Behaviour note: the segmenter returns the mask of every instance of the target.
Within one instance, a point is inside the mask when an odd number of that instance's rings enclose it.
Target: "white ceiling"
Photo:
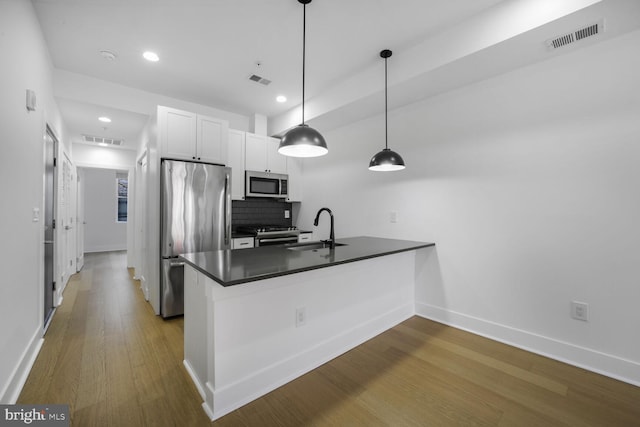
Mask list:
[[[302,32],[302,5],[296,0],[32,0],[55,68],[162,95],[245,115],[263,114],[285,126],[295,124],[296,108],[301,102]],[[556,12],[557,0],[317,0],[307,6],[307,53],[306,94],[311,116],[326,116],[326,110],[350,109],[364,111],[353,101],[366,100],[383,89],[380,49],[389,48],[395,52],[389,64],[391,83],[401,86],[404,93],[411,94],[408,83],[455,62],[467,67],[462,57],[477,56],[495,45],[560,18],[568,13],[585,9],[600,0],[563,0],[566,9]],[[58,94],[59,105],[69,133],[74,136],[85,133],[118,138],[135,138],[147,118],[138,111],[127,117],[127,111],[101,109],[99,100],[65,99],[64,94]],[[462,56],[448,58],[433,48],[449,52],[465,39],[449,35],[452,29],[470,29],[465,44],[471,46],[486,33],[483,23],[495,22],[501,16],[497,24],[505,29],[503,38],[475,46]],[[520,14],[530,17],[535,6],[538,21],[513,28],[518,19],[507,17],[504,12],[515,13],[520,5]],[[145,49],[159,53],[160,62],[150,64],[140,56]],[[117,118],[104,130],[95,118],[106,114]],[[247,79],[254,73],[273,81],[266,87]],[[113,61],[105,60],[98,52],[105,49],[115,52],[118,57]],[[461,80],[442,83],[448,88],[474,80],[473,75]],[[513,65],[504,65],[491,72],[481,71],[478,78],[504,71]],[[330,95],[335,98],[352,96],[336,104],[322,99]],[[275,96],[286,95],[289,100],[283,104],[275,103]],[[636,0],[604,0],[604,3],[632,3]],[[427,57],[442,57],[440,62],[425,63]]]

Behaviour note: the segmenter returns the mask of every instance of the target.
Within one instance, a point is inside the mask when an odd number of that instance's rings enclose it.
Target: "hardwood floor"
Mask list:
[[[634,426],[640,426],[640,388],[414,316],[405,322],[326,364],[214,422],[213,426]],[[163,320],[155,315],[125,266],[125,253],[87,254],[84,269],[72,278],[65,291],[64,302],[55,315],[38,358],[17,403],[68,403],[73,426],[203,426],[211,424],[201,407],[201,400],[183,367],[183,318]]]

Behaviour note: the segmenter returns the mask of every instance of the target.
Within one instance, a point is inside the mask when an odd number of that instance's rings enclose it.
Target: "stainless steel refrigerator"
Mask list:
[[[178,260],[178,255],[183,253],[200,252],[230,248],[231,226],[231,169],[220,165],[170,160],[164,159],[162,163],[161,172],[161,263],[160,312],[164,318],[184,314],[184,264]]]

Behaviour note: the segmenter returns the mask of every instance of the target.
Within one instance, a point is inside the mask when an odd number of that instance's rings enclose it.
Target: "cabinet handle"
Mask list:
[[[196,158],[197,157],[193,156],[192,159],[195,160]]]

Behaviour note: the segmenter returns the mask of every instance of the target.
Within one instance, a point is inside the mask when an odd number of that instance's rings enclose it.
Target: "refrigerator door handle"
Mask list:
[[[231,226],[231,201],[230,174],[228,171],[225,175],[225,187],[224,210],[225,214],[224,225],[224,241],[227,248],[230,244]]]
[[[183,261],[174,261],[170,262],[170,267],[177,267],[184,266],[185,264],[185,262]]]

